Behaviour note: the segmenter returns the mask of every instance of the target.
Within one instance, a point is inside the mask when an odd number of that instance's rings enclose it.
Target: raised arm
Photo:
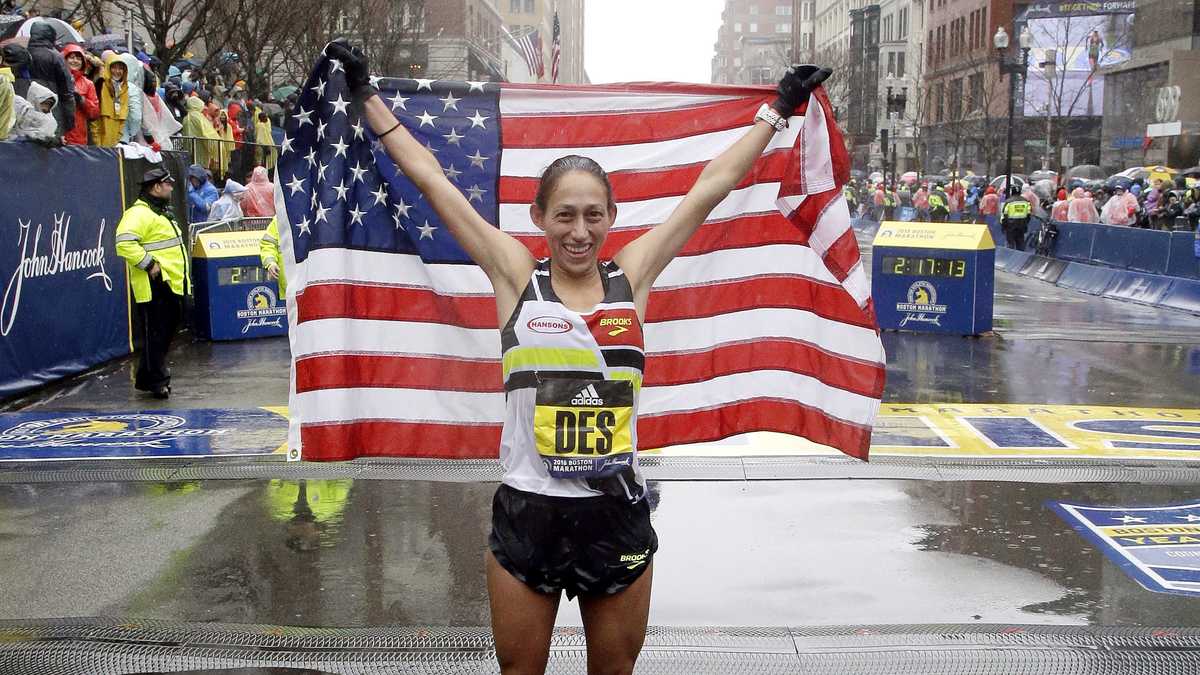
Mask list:
[[[753,127],[741,138],[715,158],[706,166],[694,185],[666,220],[624,247],[615,258],[630,280],[638,306],[643,307],[651,287],[658,276],[678,253],[711,212],[740,182],[773,138],[777,128],[760,117],[756,117]],[[770,107],[784,119],[791,116],[795,109],[808,100],[811,90],[827,78],[832,71],[811,65],[793,66],[779,83],[779,97]]]
[[[484,270],[501,300],[503,295],[520,294],[535,264],[533,257],[529,250],[514,238],[495,227],[479,215],[466,198],[445,175],[441,166],[429,150],[416,140],[396,118],[370,82],[366,56],[358,48],[338,39],[325,47],[326,55],[341,61],[356,104],[360,106],[364,117],[393,161],[421,192],[468,255]]]

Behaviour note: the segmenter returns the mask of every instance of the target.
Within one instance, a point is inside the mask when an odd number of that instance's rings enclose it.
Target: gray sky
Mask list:
[[[710,81],[712,56],[724,0],[586,0],[585,31],[585,66],[592,83],[635,81],[673,81],[706,83]]]

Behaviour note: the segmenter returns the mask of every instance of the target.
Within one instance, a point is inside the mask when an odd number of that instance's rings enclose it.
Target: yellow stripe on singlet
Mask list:
[[[503,376],[506,380],[510,372],[514,370],[548,368],[600,368],[599,358],[593,350],[578,348],[517,347],[513,347],[504,354],[502,360]]]
[[[626,380],[631,381],[634,391],[640,391],[643,379],[643,375],[635,370],[614,369],[610,369],[608,373],[608,379],[613,380]]]

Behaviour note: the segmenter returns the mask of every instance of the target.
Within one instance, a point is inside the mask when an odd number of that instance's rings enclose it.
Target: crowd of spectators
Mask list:
[[[210,209],[220,204],[220,212],[271,217],[274,213],[273,190],[270,180],[277,159],[276,130],[295,98],[277,102],[249,97],[245,82],[237,79],[228,87],[221,72],[205,73],[188,61],[167,66],[143,51],[133,53],[92,49],[78,43],[56,44],[58,34],[48,22],[36,22],[31,27],[27,46],[11,41],[0,50],[0,141],[31,141],[46,145],[142,146],[151,151],[184,151],[191,156],[192,166],[188,173],[190,220],[211,220]],[[217,198],[218,185],[225,196]]]
[[[1021,196],[1031,203],[1033,216],[1041,221],[1091,223],[1158,229],[1196,228],[1200,219],[1200,182],[1177,176],[1172,180],[1092,181],[1086,187],[1079,181],[1069,181],[1070,187],[1023,185]],[[983,182],[954,180],[888,183],[851,180],[843,192],[854,215],[861,215],[874,220],[898,219],[903,207],[911,207],[910,219],[930,222],[947,221],[982,222],[990,216],[998,218],[1004,200],[994,187]]]

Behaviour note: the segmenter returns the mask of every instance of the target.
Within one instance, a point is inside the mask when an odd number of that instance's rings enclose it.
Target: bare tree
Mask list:
[[[271,44],[276,53],[272,61],[273,73],[291,82],[302,82],[308,75],[314,58],[328,41],[343,36],[364,48],[375,71],[384,74],[424,78],[428,59],[428,38],[425,23],[425,0],[352,0],[336,4],[310,0],[300,0],[306,7],[286,35],[282,35]]]
[[[122,16],[130,12],[134,23],[146,32],[145,38],[154,55],[162,61],[164,69],[204,42],[205,49],[210,56],[221,51],[224,43],[220,35],[208,31],[208,23],[214,15],[214,11],[223,0],[80,0],[77,12],[95,33],[115,32],[107,22],[110,15]]]

